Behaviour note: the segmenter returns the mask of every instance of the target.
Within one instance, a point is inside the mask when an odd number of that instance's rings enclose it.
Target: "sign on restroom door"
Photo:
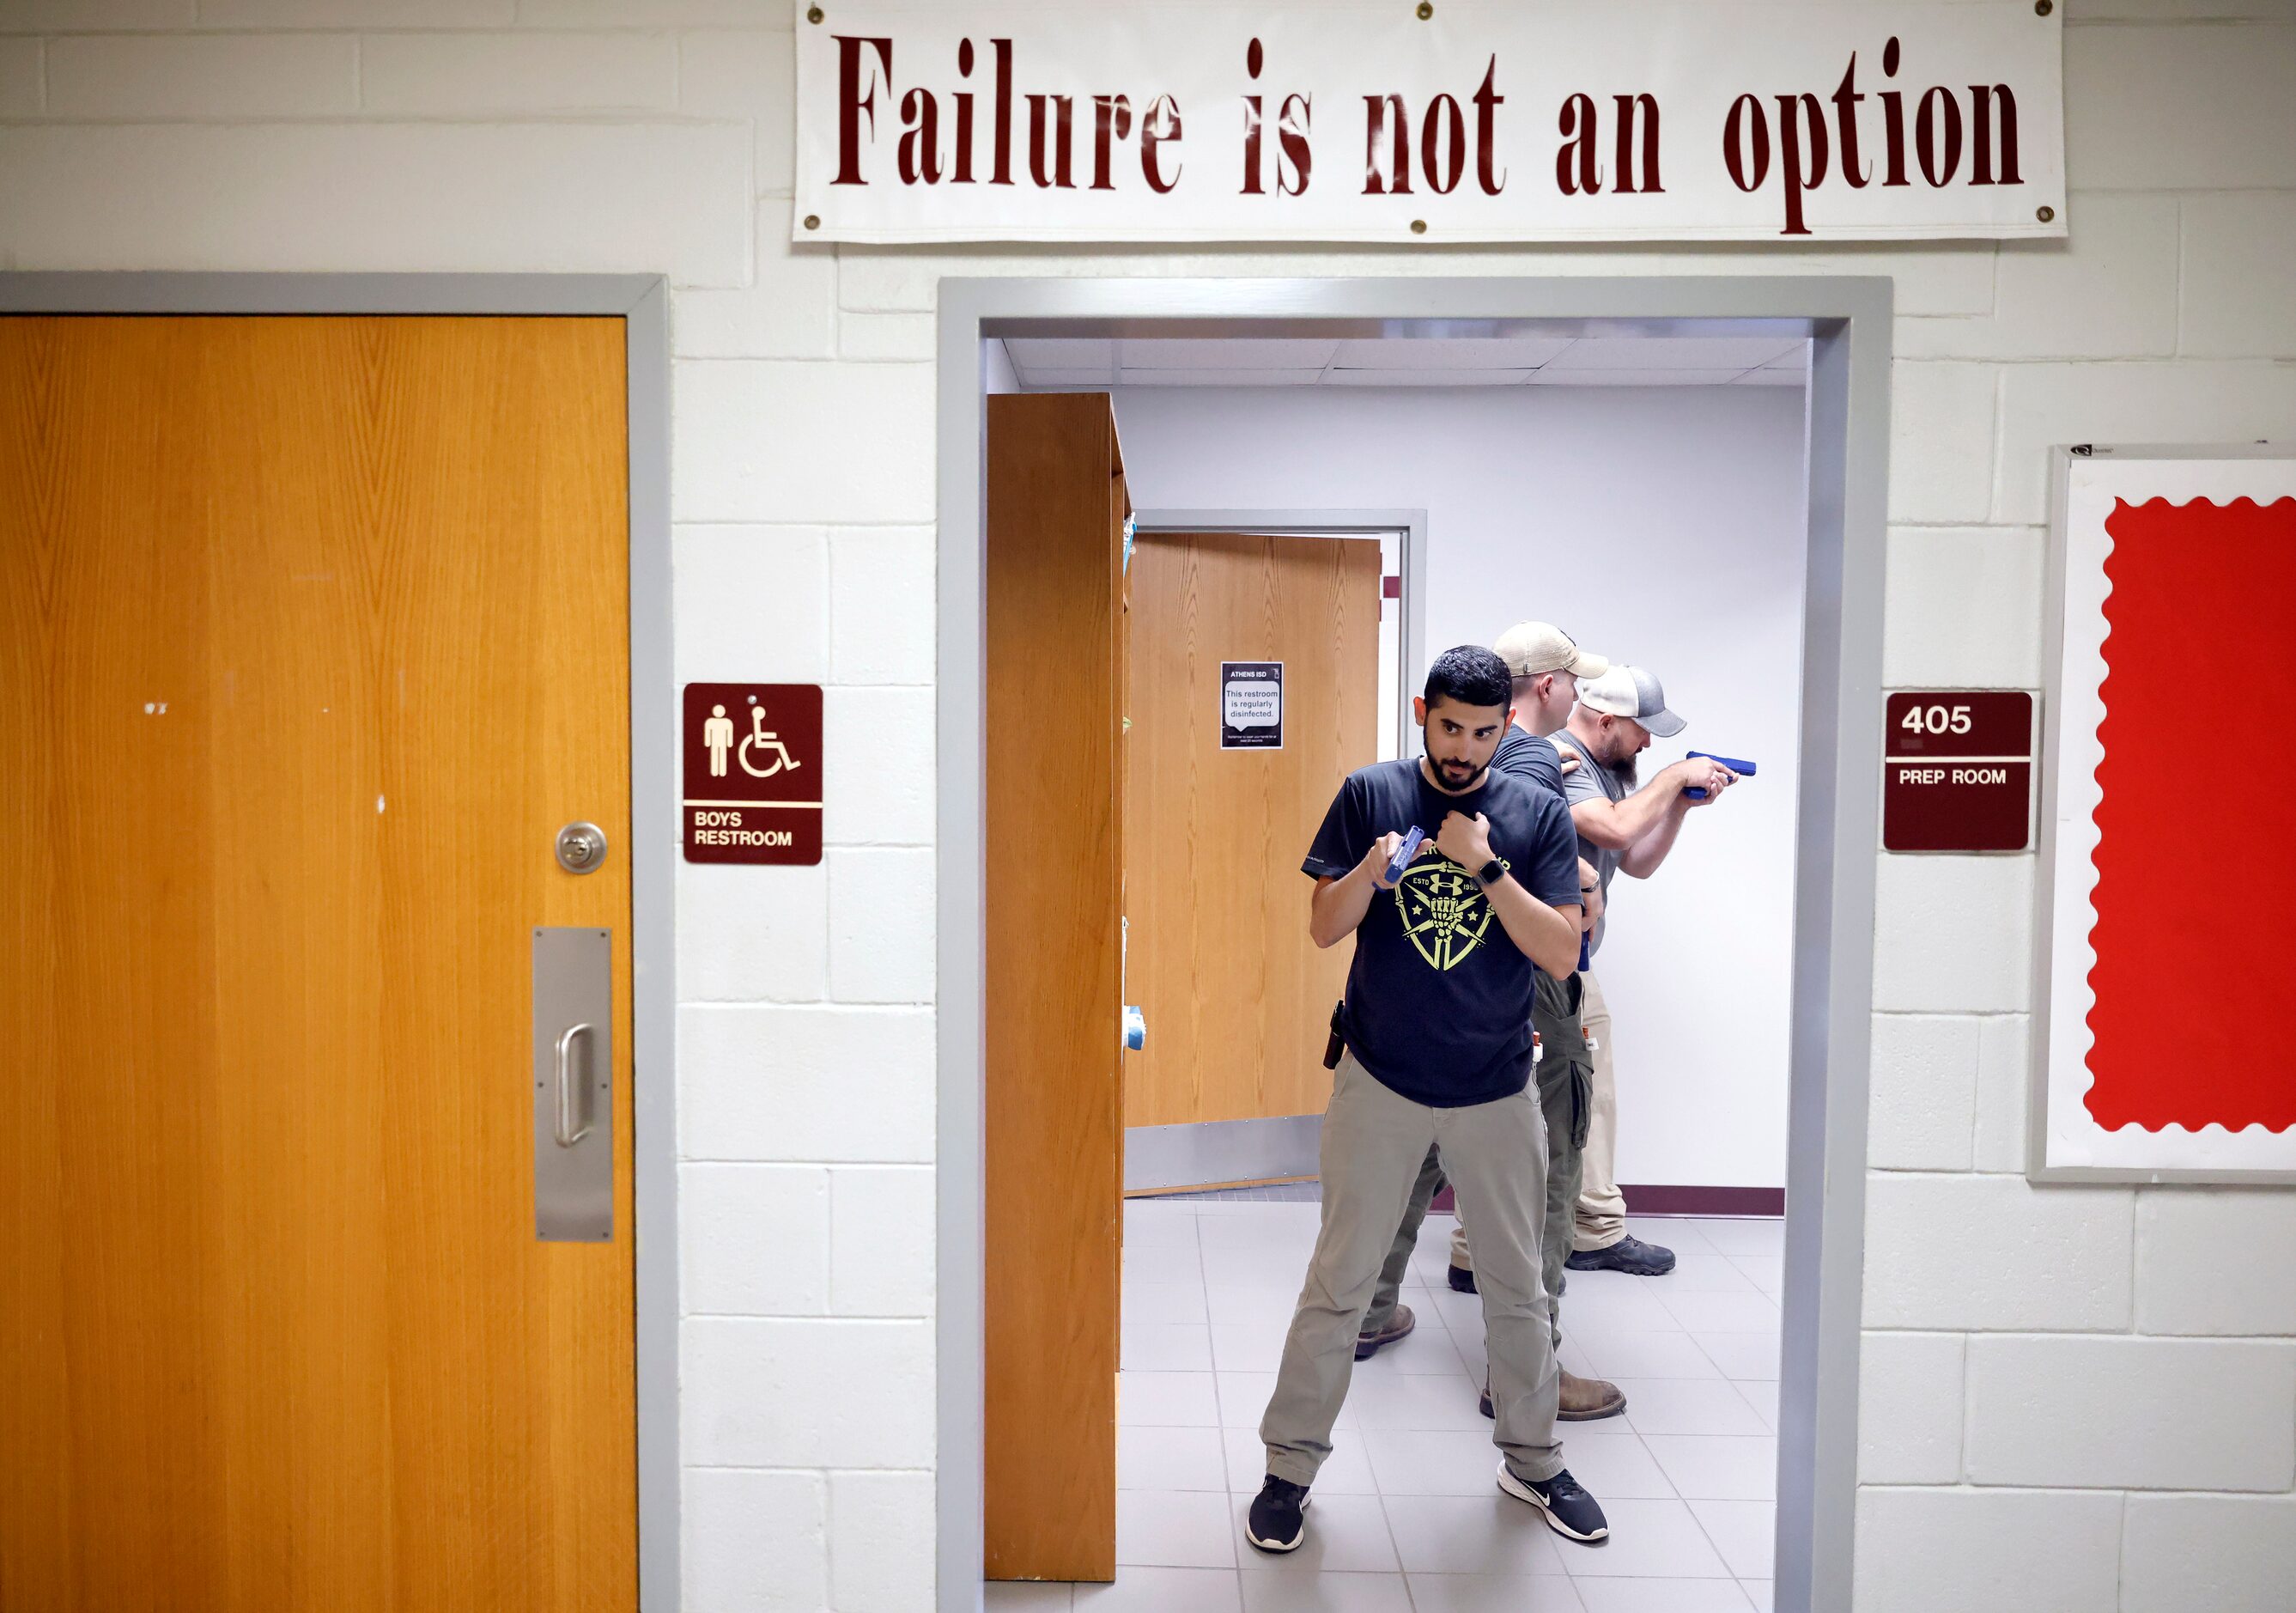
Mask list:
[[[2022,852],[2030,845],[2035,701],[2023,691],[1897,692],[1887,696],[1883,802],[1883,846],[1890,852]]]
[[[823,702],[820,686],[694,683],[685,688],[682,713],[683,807],[682,835],[686,861],[811,865],[821,862],[823,838]]]
[[[1223,749],[1281,749],[1283,745],[1283,667],[1282,662],[1223,662],[1221,674],[1221,713],[1220,745]]]

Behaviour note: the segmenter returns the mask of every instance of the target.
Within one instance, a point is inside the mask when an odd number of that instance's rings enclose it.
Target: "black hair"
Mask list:
[[[1508,664],[1489,648],[1472,644],[1458,646],[1441,654],[1431,666],[1424,687],[1424,698],[1431,706],[1439,698],[1447,697],[1462,705],[1505,709],[1513,704],[1513,683]]]

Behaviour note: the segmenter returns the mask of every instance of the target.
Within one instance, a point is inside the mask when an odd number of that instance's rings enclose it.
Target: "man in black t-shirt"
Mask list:
[[[1356,937],[1340,1029],[1345,1044],[1322,1131],[1320,1233],[1261,1428],[1268,1475],[1250,1511],[1246,1538],[1260,1551],[1290,1551],[1305,1537],[1301,1512],[1347,1393],[1362,1318],[1423,1162],[1433,1147],[1474,1230],[1503,1492],[1539,1508],[1556,1532],[1584,1542],[1608,1535],[1601,1508],[1563,1469],[1554,1428],[1559,1382],[1540,1265],[1547,1141],[1538,1097],[1527,1090],[1532,1058],[1531,1013],[1538,969],[1565,975],[1576,968],[1579,940],[1577,837],[1559,796],[1488,769],[1512,708],[1509,669],[1492,651],[1469,645],[1439,657],[1414,712],[1425,732],[1426,758],[1379,763],[1349,776],[1332,804],[1302,867],[1316,881],[1309,930],[1319,947]],[[1389,863],[1413,827],[1427,835],[1409,866],[1390,882]]]
[[[1583,1027],[1578,975],[1540,974],[1531,1020],[1544,1048],[1533,1077],[1547,1126],[1546,1211],[1541,1231],[1543,1277],[1559,1351],[1565,1261],[1571,1252],[1584,1148],[1593,1112],[1593,1057]],[[1581,648],[1560,627],[1529,621],[1506,630],[1492,647],[1512,673],[1513,712],[1490,765],[1492,773],[1513,776],[1568,801],[1562,760],[1548,736],[1564,728],[1576,702],[1579,678],[1597,679],[1608,670],[1607,659]],[[1359,1360],[1411,1333],[1416,1323],[1409,1307],[1400,1302],[1401,1288],[1429,1204],[1443,1182],[1439,1159],[1431,1149],[1390,1249],[1357,1344]],[[1558,1420],[1595,1420],[1624,1412],[1625,1395],[1612,1382],[1574,1375],[1565,1367],[1561,1372]],[[1467,1222],[1463,1216],[1453,1224],[1448,1281],[1456,1291],[1475,1292]],[[1588,926],[1599,918],[1603,888],[1583,855],[1578,861],[1578,881]]]

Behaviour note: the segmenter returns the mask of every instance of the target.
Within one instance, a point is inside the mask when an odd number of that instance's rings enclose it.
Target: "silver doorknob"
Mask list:
[[[606,858],[608,847],[604,833],[596,826],[586,821],[568,824],[557,833],[554,849],[558,863],[570,873],[586,874],[595,870]]]

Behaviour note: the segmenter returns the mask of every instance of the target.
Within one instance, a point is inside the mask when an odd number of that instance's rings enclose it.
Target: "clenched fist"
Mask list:
[[[1480,869],[1493,859],[1488,835],[1488,819],[1480,812],[1471,817],[1455,810],[1447,813],[1437,835],[1437,845],[1445,856],[1472,872]]]

